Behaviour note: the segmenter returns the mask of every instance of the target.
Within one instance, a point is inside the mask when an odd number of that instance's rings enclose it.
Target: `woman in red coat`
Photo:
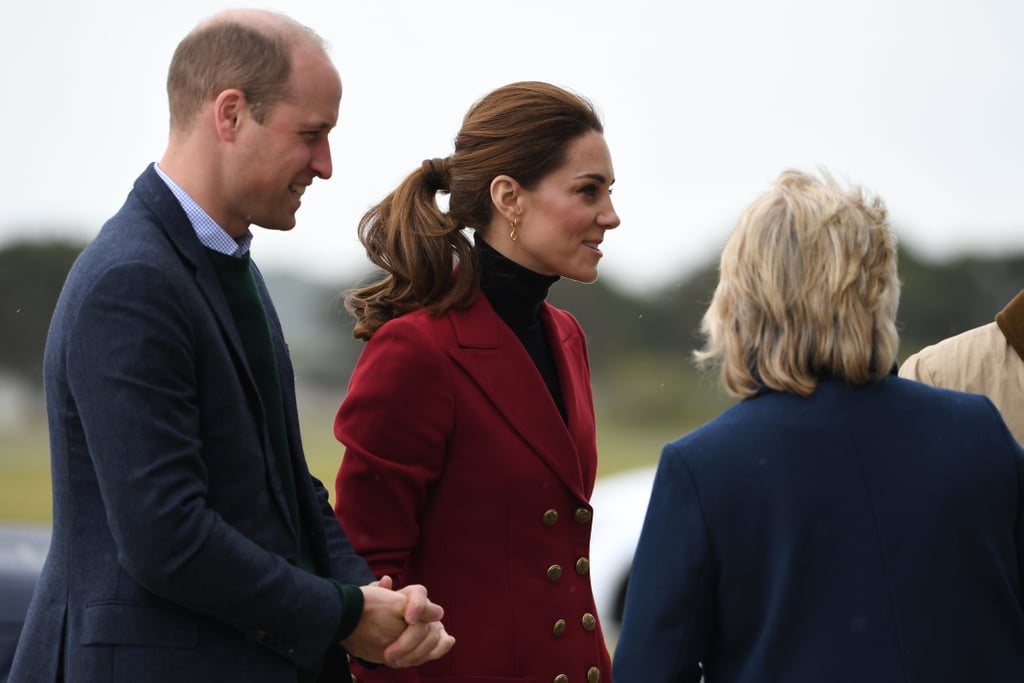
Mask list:
[[[590,497],[597,466],[594,416],[585,336],[574,318],[544,301],[549,287],[561,277],[594,282],[605,232],[620,224],[609,196],[614,174],[601,123],[589,101],[546,83],[526,82],[507,85],[482,98],[467,114],[450,157],[426,161],[360,222],[360,237],[372,261],[385,270],[385,279],[349,293],[346,304],[357,319],[354,335],[367,341],[334,424],[336,437],[347,447],[337,478],[337,514],[354,545],[379,576],[389,575],[397,586],[421,582],[445,609],[445,625],[458,642],[445,658],[414,670],[359,672],[360,681],[419,681],[579,683],[611,680],[609,657],[595,610],[589,577]],[[448,211],[439,209],[436,193],[449,193]],[[475,231],[473,244],[463,229]]]

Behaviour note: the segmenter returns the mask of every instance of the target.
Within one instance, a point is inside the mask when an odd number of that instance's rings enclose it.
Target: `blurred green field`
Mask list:
[[[41,417],[13,429],[0,430],[0,521],[10,521],[45,524],[52,522],[52,504],[49,457],[45,420]],[[682,429],[666,427],[634,427],[614,424],[612,420],[599,419],[599,476],[656,462],[663,444],[681,433]],[[333,483],[343,448],[334,439],[332,432],[333,413],[306,412],[301,418],[305,449],[312,473],[323,481],[333,496]]]
[[[49,457],[45,420],[41,417],[21,424],[17,427],[0,430],[0,520],[39,523],[48,523],[52,520]]]

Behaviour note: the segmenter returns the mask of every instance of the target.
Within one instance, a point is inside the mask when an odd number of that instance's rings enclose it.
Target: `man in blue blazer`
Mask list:
[[[407,667],[442,656],[453,644],[422,585],[393,592],[388,578],[378,584],[335,520],[325,489],[308,471],[299,434],[293,375],[282,331],[264,282],[249,257],[250,225],[291,230],[305,188],[332,173],[328,134],[336,123],[342,85],[319,36],[284,16],[251,10],[233,10],[202,23],[178,46],[167,77],[172,129],[166,154],[140,176],[126,202],[76,261],[57,306],[46,347],[45,384],[50,429],[54,507],[53,542],[26,621],[9,681],[347,681],[347,656]]]

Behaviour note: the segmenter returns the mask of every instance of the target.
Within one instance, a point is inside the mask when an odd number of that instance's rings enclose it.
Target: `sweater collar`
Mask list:
[[[475,246],[480,259],[481,273],[481,289],[499,317],[514,329],[530,325],[538,319],[540,305],[545,299],[552,284],[558,280],[559,276],[547,276],[528,269],[505,257],[488,244],[480,235],[475,233]]]

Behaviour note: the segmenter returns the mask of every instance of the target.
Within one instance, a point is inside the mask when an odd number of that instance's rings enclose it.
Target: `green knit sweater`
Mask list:
[[[295,529],[298,549],[298,565],[313,574],[317,574],[313,553],[298,504],[295,474],[285,418],[285,410],[280,376],[266,312],[252,273],[250,254],[239,257],[229,256],[210,249],[206,249],[228,303],[261,399],[270,437],[274,460],[283,486],[292,523]],[[359,587],[334,581],[342,602],[342,620],[336,635],[335,643],[348,636],[355,628],[362,614],[362,593]],[[302,680],[315,681],[319,671],[303,676]]]

